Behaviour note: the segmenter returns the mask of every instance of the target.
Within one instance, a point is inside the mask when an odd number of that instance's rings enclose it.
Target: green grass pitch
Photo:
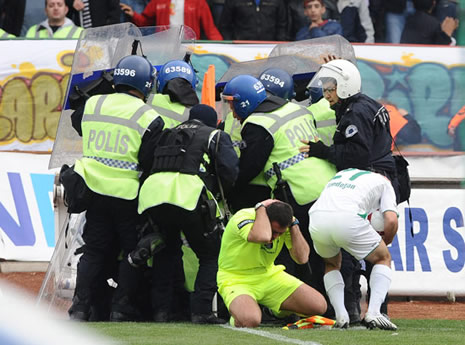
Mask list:
[[[391,345],[450,345],[465,344],[465,321],[452,320],[416,320],[394,319],[393,321],[399,327],[398,331],[366,330],[361,327],[354,329],[343,330],[321,329],[283,330],[279,327],[262,327],[255,329],[235,329],[228,327],[213,325],[195,325],[187,323],[90,323],[85,326],[90,327],[93,331],[107,336],[126,345],[224,345],[270,345],[287,344],[310,345]]]

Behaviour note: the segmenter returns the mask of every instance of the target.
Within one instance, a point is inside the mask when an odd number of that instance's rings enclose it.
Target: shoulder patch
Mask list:
[[[354,125],[350,125],[346,128],[345,133],[345,137],[348,138],[352,137],[353,136],[357,133],[358,133],[358,128]]]
[[[254,223],[254,220],[252,219],[247,219],[245,220],[244,220],[239,223],[238,224],[238,229],[240,229],[246,225],[252,223]]]

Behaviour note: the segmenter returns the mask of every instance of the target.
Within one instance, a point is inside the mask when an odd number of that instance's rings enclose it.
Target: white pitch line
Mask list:
[[[310,341],[304,341],[297,339],[290,338],[283,336],[271,333],[264,331],[247,328],[239,328],[233,327],[230,325],[221,325],[221,327],[231,329],[231,330],[243,332],[260,336],[272,339],[273,340],[300,345],[322,345],[322,344]]]

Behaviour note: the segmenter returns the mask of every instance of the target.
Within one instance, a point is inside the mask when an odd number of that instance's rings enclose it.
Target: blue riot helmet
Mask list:
[[[222,96],[225,101],[232,101],[235,113],[242,119],[247,118],[266,98],[266,91],[261,81],[250,75],[238,75],[231,79],[224,88]]]
[[[266,90],[274,95],[282,98],[288,100],[292,99],[295,95],[294,90],[294,82],[290,74],[283,69],[277,68],[269,68],[263,71],[259,77],[259,79],[263,84]]]
[[[119,61],[114,70],[113,78],[115,87],[119,85],[126,85],[142,92],[145,98],[149,94],[152,89],[154,82],[156,70],[148,60],[141,56],[131,55],[123,58]]]
[[[180,60],[173,60],[164,64],[161,68],[157,77],[157,92],[162,93],[168,81],[169,81],[175,78],[181,78],[189,82],[193,89],[195,89],[197,85],[197,80],[195,72],[192,66],[184,61]]]

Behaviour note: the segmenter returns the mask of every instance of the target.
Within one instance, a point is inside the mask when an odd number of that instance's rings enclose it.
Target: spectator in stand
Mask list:
[[[0,28],[9,34],[16,36],[20,36],[26,3],[26,0],[0,0]]]
[[[302,0],[285,0],[287,5],[288,17],[288,40],[292,41],[296,40],[296,35],[299,30],[306,25],[309,26],[308,18],[302,10]],[[331,19],[339,21],[339,13],[337,9],[337,0],[322,0],[326,10],[323,16],[323,20]]]
[[[338,9],[341,15],[340,17],[340,21],[343,31],[343,35],[349,42],[374,43],[374,30],[372,21],[370,15],[367,0],[338,0]]]
[[[247,40],[270,41],[283,41],[287,40],[288,19],[287,14],[287,8],[284,0],[257,0],[253,1],[245,0],[225,0],[225,3],[221,19],[220,30],[225,40]]]
[[[84,28],[97,27],[106,25],[115,24],[120,22],[120,17],[119,0],[66,0],[70,10],[67,16],[77,25],[81,26]]]
[[[308,18],[302,10],[302,0],[286,0],[286,3],[288,15],[288,40],[292,41],[296,40],[296,35],[299,30],[306,25],[308,25]]]
[[[224,6],[224,4],[225,0],[207,0],[208,5],[209,5],[212,16],[216,27],[219,27],[221,17]]]
[[[326,6],[326,11],[323,17],[323,19],[329,19],[340,20],[340,13],[339,13],[337,4],[338,0],[324,0],[325,8]]]
[[[374,34],[374,38],[376,43],[385,42],[385,10],[386,2],[383,0],[369,0],[369,10],[373,25],[375,33]]]
[[[447,16],[442,23],[440,22],[431,14],[435,4],[435,0],[413,0],[414,5],[416,12],[412,15],[408,17],[401,38],[401,43],[412,44],[426,44],[449,45],[455,45],[455,40],[452,36],[453,33],[458,26],[458,20]]]
[[[65,17],[68,12],[68,6],[66,5],[65,0],[45,0],[45,11],[47,19],[38,24],[31,26],[27,32],[25,38],[40,38],[44,39],[51,38],[64,38],[69,39],[73,38],[75,39],[79,38],[82,28],[77,26],[68,18]]]
[[[45,5],[43,1],[31,0],[25,0],[25,6],[23,14],[21,32],[20,36],[25,36],[29,28],[35,24],[43,21],[47,19],[45,12]]]
[[[387,43],[400,43],[402,33],[405,25],[406,19],[409,15],[413,14],[415,10],[414,9],[412,0],[391,0],[385,2],[385,10],[386,40]]]
[[[339,22],[331,19],[323,20],[323,15],[326,10],[323,0],[303,0],[304,8],[304,12],[310,21],[310,25],[306,25],[299,30],[296,37],[296,40],[302,40],[315,38],[327,36],[336,34],[343,35],[342,28]]]
[[[120,3],[125,4],[129,6],[133,9],[133,11],[138,13],[142,13],[149,2],[149,0],[121,0]],[[131,18],[128,16],[122,11],[121,12],[121,16],[120,21],[123,22],[131,22]]]
[[[142,13],[137,13],[129,6],[125,4],[120,4],[121,8],[127,16],[131,18],[132,22],[139,26],[186,25],[193,29],[197,38],[201,38],[201,29],[209,40],[223,40],[222,36],[216,27],[213,21],[209,6],[205,0],[185,0],[182,5],[179,1],[161,0],[151,0]]]

